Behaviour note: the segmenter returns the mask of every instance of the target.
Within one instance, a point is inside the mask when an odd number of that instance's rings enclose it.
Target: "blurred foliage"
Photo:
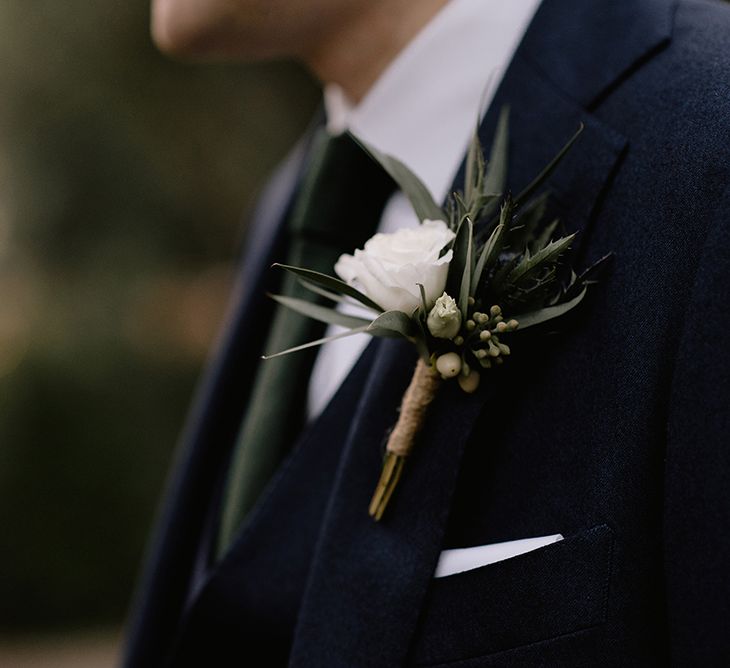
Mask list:
[[[161,57],[150,43],[146,0],[88,2],[78,0],[4,0],[0,6],[0,415],[0,626],[8,630],[122,621],[168,467],[200,367],[220,322],[229,290],[233,263],[242,237],[241,217],[270,170],[303,129],[318,99],[316,87],[292,65],[231,66],[178,64]]]

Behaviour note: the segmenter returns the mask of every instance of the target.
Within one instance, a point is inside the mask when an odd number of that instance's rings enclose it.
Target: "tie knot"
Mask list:
[[[332,136],[323,127],[314,139],[309,166],[301,184],[290,222],[290,229],[292,236],[335,247],[342,252],[349,252],[363,245],[367,239],[375,233],[380,214],[387,198],[394,191],[395,183],[380,165],[347,133]]]

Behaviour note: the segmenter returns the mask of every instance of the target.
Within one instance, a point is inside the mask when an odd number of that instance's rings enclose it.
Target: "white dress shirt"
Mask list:
[[[323,90],[328,131],[335,134],[348,130],[385,153],[396,156],[421,178],[438,202],[443,202],[464,156],[467,146],[541,0],[450,0],[387,67],[358,105],[352,105],[338,85],[328,83]],[[325,407],[369,341],[369,335],[359,334],[325,344],[320,348],[309,382],[307,411],[310,419],[316,417]],[[397,192],[386,204],[378,228],[379,232],[391,232],[404,227],[417,225],[418,221],[405,196]],[[342,332],[344,328],[329,326],[327,336]]]

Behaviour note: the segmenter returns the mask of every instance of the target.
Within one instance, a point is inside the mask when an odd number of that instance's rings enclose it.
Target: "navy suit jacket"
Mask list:
[[[384,519],[376,524],[366,512],[380,469],[384,434],[392,424],[417,357],[408,343],[374,339],[319,419],[294,444],[221,562],[211,568],[200,557],[210,540],[221,482],[263,343],[260,331],[272,309],[264,294],[271,279],[270,262],[281,258],[281,220],[303,166],[306,146],[299,147],[276,176],[260,204],[228,323],[197,395],[154,531],[127,634],[125,666],[292,666],[296,668],[420,666],[730,666],[730,26],[730,6],[714,0],[544,0],[507,72],[480,130],[487,147],[502,104],[511,104],[510,188],[520,190],[583,122],[586,130],[551,180],[551,205],[569,231],[580,230],[574,261],[584,265],[611,251],[615,254],[610,270],[559,332],[514,345],[510,362],[484,378],[480,391],[468,397],[452,384],[443,387]],[[566,539],[517,557],[434,580],[440,550],[556,533]]]

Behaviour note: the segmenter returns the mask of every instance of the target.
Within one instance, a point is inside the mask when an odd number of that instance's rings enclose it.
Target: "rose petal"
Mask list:
[[[335,266],[335,272],[345,281],[356,286],[385,309],[403,311],[409,315],[422,304],[418,283],[424,285],[427,300],[431,306],[444,289],[449,263],[453,256],[452,250],[440,257],[444,247],[456,236],[443,220],[426,220],[418,228],[405,228],[390,234],[377,233],[366,242],[363,249],[355,250],[354,255],[342,254]]]
[[[334,266],[335,273],[345,282],[349,283],[358,277],[359,264],[355,258],[352,255],[342,254]]]

